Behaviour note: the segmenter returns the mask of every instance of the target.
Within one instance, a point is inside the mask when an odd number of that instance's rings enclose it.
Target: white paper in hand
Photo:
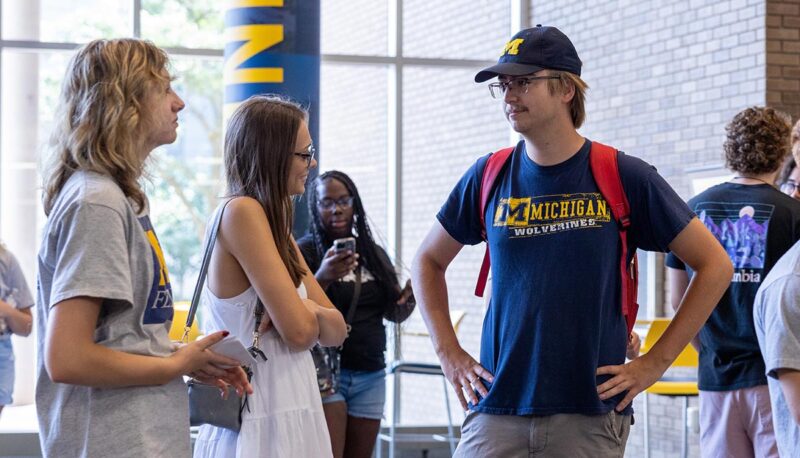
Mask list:
[[[239,339],[232,335],[229,335],[220,341],[208,348],[214,352],[239,361],[244,365],[249,365],[254,364],[257,362]]]

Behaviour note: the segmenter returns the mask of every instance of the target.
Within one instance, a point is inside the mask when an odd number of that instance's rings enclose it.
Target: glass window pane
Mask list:
[[[344,54],[378,56],[386,56],[388,48],[388,0],[324,0],[321,6],[321,53],[326,54]]]
[[[379,65],[323,64],[321,68],[320,171],[335,169],[348,173],[358,188],[375,237],[379,244],[386,248],[387,219],[387,102],[388,67]]]
[[[53,42],[83,42],[98,38],[107,38],[125,36],[131,36],[133,31],[132,0],[83,0],[79,2],[67,2],[59,0],[42,0],[38,1],[16,0],[2,0],[2,21],[3,39],[18,40],[37,40]]]
[[[404,70],[403,114],[404,128],[402,235],[403,259],[410,262],[421,242],[435,221],[435,215],[460,177],[479,157],[509,145],[509,130],[502,111],[502,103],[491,98],[485,84],[474,84],[473,77],[477,69],[460,69],[421,67],[412,66]],[[482,301],[473,295],[474,287],[483,253],[483,245],[465,247],[447,269],[447,278],[451,310],[463,310],[467,313],[458,333],[462,346],[473,355],[479,355],[481,328],[484,311]],[[402,387],[402,421],[417,424],[437,424],[445,420],[444,409],[431,407],[443,405],[441,390],[432,388],[431,379],[407,382],[404,376]],[[403,342],[403,355],[406,360],[438,362],[428,339],[406,338]],[[412,401],[421,398],[430,399],[425,404]],[[453,411],[458,411],[457,402],[451,398]],[[434,90],[431,86],[432,81],[437,82]],[[417,325],[410,319],[409,327]],[[420,321],[418,314],[411,319]]]
[[[222,192],[222,59],[204,59],[172,56],[172,74],[177,77],[173,84],[175,90],[187,105],[179,115],[179,130],[176,142],[162,147],[153,152],[149,166],[149,172],[152,178],[145,183],[150,200],[152,221],[162,245],[170,273],[175,301],[190,300],[202,256],[202,240],[207,219],[218,203]]]
[[[0,191],[0,219],[6,223],[2,225],[2,237],[13,249],[26,251],[18,256],[28,279],[34,279],[35,249],[38,244],[39,231],[31,229],[39,228],[43,221],[43,213],[39,196],[41,180],[37,169],[45,156],[52,127],[52,121],[57,103],[64,71],[72,52],[25,52],[4,50],[2,56],[2,124],[0,128],[0,157],[2,161],[0,180],[2,187]]]
[[[36,278],[35,270],[39,241],[44,221],[40,195],[41,180],[38,170],[40,155],[50,134],[52,114],[63,73],[69,53],[32,52],[7,51],[3,52],[2,82],[2,123],[0,127],[0,215],[0,239],[13,252],[20,263],[28,285],[35,297]],[[14,397],[17,403],[25,404],[34,402],[35,352],[36,336],[15,340],[16,370]]]
[[[510,34],[510,9],[509,2],[504,2],[485,0],[470,2],[468,8],[463,0],[444,0],[433,2],[426,0],[408,0],[403,3],[403,55],[413,57],[460,59],[481,59],[496,60]]]
[[[224,44],[224,11],[225,3],[217,0],[194,0],[189,2],[180,0],[143,0],[142,5],[141,21],[142,37],[153,41],[160,46],[175,46],[201,48],[223,49]]]

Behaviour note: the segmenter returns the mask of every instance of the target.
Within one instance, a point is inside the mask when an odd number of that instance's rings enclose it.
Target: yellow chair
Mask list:
[[[645,457],[650,457],[649,436],[649,417],[648,413],[649,403],[649,395],[653,394],[669,396],[683,396],[683,421],[681,455],[684,458],[688,456],[688,438],[687,434],[688,420],[688,397],[698,395],[696,372],[694,376],[688,377],[677,377],[665,376],[646,390],[644,407],[645,425]],[[649,327],[640,352],[645,353],[651,349],[663,334],[671,320],[666,318],[657,318],[649,322]],[[690,343],[683,350],[669,368],[698,368],[698,353]]]
[[[170,340],[175,341],[180,341],[184,333],[186,320],[190,306],[189,301],[180,301],[173,304],[174,315],[173,318],[169,333]],[[196,340],[200,334],[197,317],[196,316],[191,328],[188,337],[189,342]]]

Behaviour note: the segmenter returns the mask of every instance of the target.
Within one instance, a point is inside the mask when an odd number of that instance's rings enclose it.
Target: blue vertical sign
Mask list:
[[[225,91],[224,97],[226,118],[243,101],[252,95],[270,93],[285,94],[309,109],[309,129],[313,140],[317,143],[319,130],[320,30],[320,0],[229,0],[225,17],[224,81]],[[306,198],[296,204],[295,235],[304,233],[308,223]],[[317,174],[315,169],[308,179],[313,179]]]

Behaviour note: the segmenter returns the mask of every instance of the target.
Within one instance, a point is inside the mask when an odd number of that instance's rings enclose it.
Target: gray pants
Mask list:
[[[630,430],[631,416],[618,414],[613,410],[606,414],[594,416],[575,414],[558,414],[547,416],[522,416],[485,414],[472,411],[467,416],[462,426],[462,438],[453,458],[489,458],[574,457],[622,458]]]

